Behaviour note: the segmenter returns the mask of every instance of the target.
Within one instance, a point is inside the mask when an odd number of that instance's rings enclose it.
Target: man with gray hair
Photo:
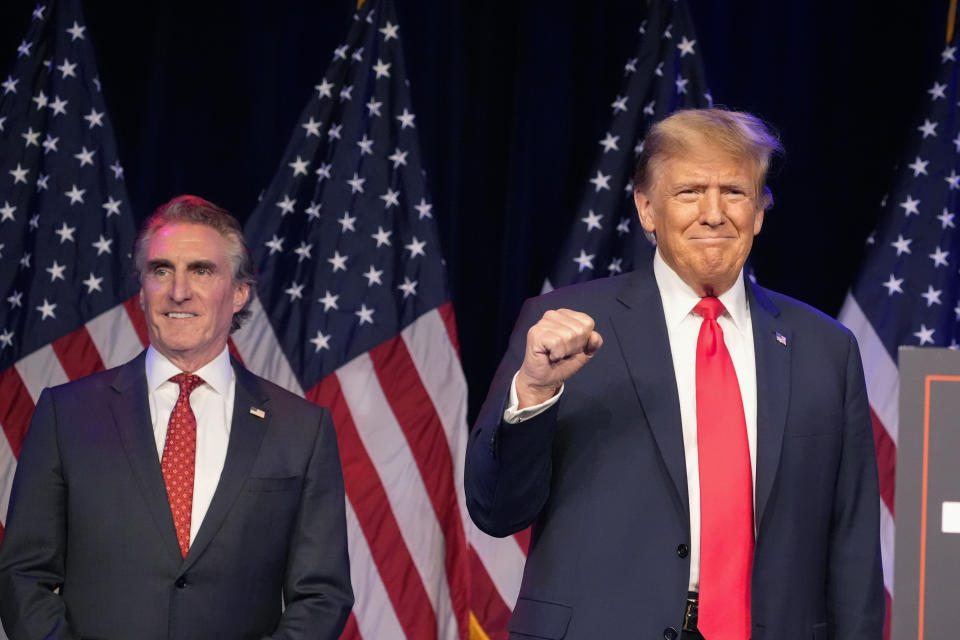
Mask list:
[[[756,116],[718,109],[680,111],[651,128],[638,163],[634,195],[641,226],[657,240],[655,259],[631,273],[561,289],[527,301],[469,440],[466,464],[466,502],[476,524],[491,535],[506,536],[534,524],[521,590],[509,627],[513,639],[663,638],[667,640],[880,640],[883,623],[883,592],[879,550],[879,496],[872,430],[858,346],[849,330],[809,306],[746,281],[742,269],[772,199],[765,183],[771,154],[781,149],[778,141]]]
[[[134,246],[134,258],[141,284],[140,299],[151,345],[127,364],[42,392],[19,458],[0,555],[0,617],[11,640],[46,638],[100,638],[147,640],[232,638],[336,639],[344,627],[353,602],[348,563],[343,482],[331,413],[250,373],[229,355],[226,340],[248,314],[255,278],[238,222],[220,207],[194,196],[181,196],[160,207],[145,224]]]

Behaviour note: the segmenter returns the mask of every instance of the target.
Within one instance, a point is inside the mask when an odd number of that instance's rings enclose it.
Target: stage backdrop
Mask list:
[[[450,278],[470,399],[470,417],[476,413],[523,298],[538,292],[568,229],[623,76],[623,66],[636,47],[643,2],[622,0],[476,3],[446,0],[397,3],[423,154]],[[716,103],[755,112],[779,128],[788,153],[771,178],[776,201],[753,253],[760,282],[836,314],[852,281],[896,164],[936,71],[930,63],[943,47],[948,0],[900,4],[893,10],[866,3],[842,3],[829,7],[755,0],[703,2],[690,2],[708,81]],[[272,176],[298,113],[349,28],[352,2],[199,3],[175,0],[137,3],[85,2],[85,10],[134,210],[139,220],[173,195],[187,191],[211,199],[246,219]],[[0,4],[0,73],[4,78],[35,3],[16,0]]]

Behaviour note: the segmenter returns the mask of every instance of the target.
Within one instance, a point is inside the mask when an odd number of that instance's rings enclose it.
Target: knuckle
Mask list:
[[[544,334],[541,338],[541,344],[549,351],[553,354],[562,350],[564,340],[557,332],[552,331]]]
[[[586,313],[580,312],[576,312],[576,318],[579,323],[588,333],[594,329],[595,323],[592,317]]]

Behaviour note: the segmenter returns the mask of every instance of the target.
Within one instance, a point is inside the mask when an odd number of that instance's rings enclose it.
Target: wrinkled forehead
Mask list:
[[[147,249],[148,260],[172,254],[188,256],[195,259],[203,259],[214,262],[227,262],[230,258],[230,240],[222,235],[219,231],[207,225],[184,222],[170,222],[157,227],[150,239]]]
[[[763,168],[759,160],[747,151],[718,144],[702,137],[674,141],[675,143],[665,147],[658,154],[651,157],[648,172],[650,187],[664,179],[667,168],[675,169],[681,166],[687,173],[695,173],[699,170],[706,172],[720,170],[728,174],[740,173],[758,190],[761,186]]]

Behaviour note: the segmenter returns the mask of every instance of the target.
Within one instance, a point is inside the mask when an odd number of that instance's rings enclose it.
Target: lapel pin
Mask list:
[[[261,419],[265,419],[265,412],[261,409],[252,407],[249,409],[249,413],[254,416]]]
[[[785,336],[779,332],[776,332],[776,339],[781,345],[786,346],[787,346],[787,340]]]

